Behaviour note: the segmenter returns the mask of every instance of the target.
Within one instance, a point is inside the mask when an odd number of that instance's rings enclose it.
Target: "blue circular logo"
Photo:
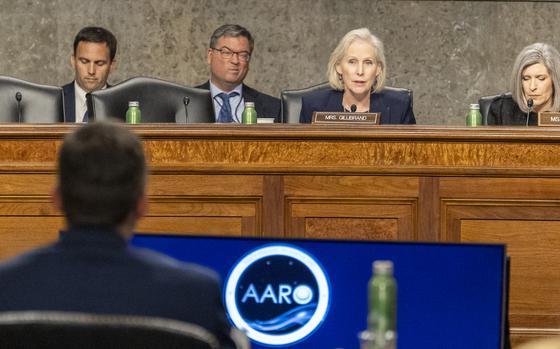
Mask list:
[[[301,340],[313,332],[324,320],[329,306],[330,298],[329,283],[325,272],[311,255],[301,249],[283,244],[263,246],[251,252],[236,263],[226,281],[225,296],[225,305],[230,318],[236,327],[245,331],[250,339],[266,345],[287,345]]]

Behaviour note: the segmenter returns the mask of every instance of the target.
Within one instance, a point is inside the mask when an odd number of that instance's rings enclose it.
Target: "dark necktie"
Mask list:
[[[230,97],[233,97],[239,95],[238,92],[233,92],[229,94],[223,93],[221,93],[217,95],[222,101],[222,105],[221,109],[219,113],[218,120],[219,123],[229,123],[233,122],[233,117],[231,107],[229,100]]]
[[[88,123],[88,111],[86,110],[83,116],[83,121],[84,123]]]

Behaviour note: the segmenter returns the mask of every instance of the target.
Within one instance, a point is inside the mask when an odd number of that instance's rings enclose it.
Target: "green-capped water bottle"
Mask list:
[[[141,116],[140,103],[137,101],[129,101],[128,105],[128,109],[126,113],[126,123],[131,124],[140,124],[141,122]]]
[[[467,113],[466,120],[466,125],[471,127],[475,127],[483,125],[482,124],[482,116],[480,112],[480,108],[479,104],[470,104],[469,112]]]
[[[373,275],[368,284],[368,303],[369,307],[368,316],[368,329],[373,335],[375,339],[371,349],[396,349],[396,322],[397,284],[393,274],[393,262],[384,260],[378,260],[373,263]]]
[[[254,102],[245,102],[245,106],[244,110],[242,114],[242,123],[245,124],[256,124],[257,122],[257,114],[255,108]]]

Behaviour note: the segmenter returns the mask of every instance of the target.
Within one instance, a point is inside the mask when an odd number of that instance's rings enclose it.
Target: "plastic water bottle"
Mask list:
[[[374,335],[374,343],[372,343],[371,349],[396,349],[396,315],[397,293],[397,284],[393,274],[393,263],[389,261],[380,260],[373,263],[373,275],[368,284],[368,303],[369,307],[368,318],[368,331]]]

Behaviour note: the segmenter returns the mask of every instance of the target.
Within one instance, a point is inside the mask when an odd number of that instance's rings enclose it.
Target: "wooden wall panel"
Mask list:
[[[558,300],[554,294],[559,285],[556,279],[560,258],[556,253],[559,242],[560,201],[560,129],[552,128],[411,126],[384,125],[377,127],[286,125],[215,125],[135,125],[129,127],[142,137],[150,168],[148,191],[151,208],[147,217],[139,224],[139,230],[162,233],[292,237],[369,239],[392,239],[465,242],[494,242],[507,244],[513,259],[511,316],[513,341],[560,332]],[[0,125],[0,259],[55,239],[62,224],[61,215],[50,206],[48,197],[55,183],[55,161],[63,136],[79,126],[75,125]]]
[[[199,196],[241,196],[262,195],[263,189],[263,176],[257,175],[222,175],[208,174],[204,175],[168,174],[152,173],[149,178],[148,189],[149,196],[164,196],[169,195],[174,196],[178,195]]]
[[[57,239],[59,234],[59,230],[64,226],[62,216],[30,216],[8,215],[0,215],[0,259],[6,259],[30,250],[39,246],[47,244]]]
[[[9,196],[0,196],[0,259],[8,258],[29,250],[33,248],[53,241],[57,239],[59,231],[64,226],[63,221],[62,214],[56,211],[48,196]]]
[[[286,228],[287,236],[294,237],[319,238],[358,239],[383,240],[415,240],[416,212],[416,204],[414,200],[400,202],[396,201],[390,202],[378,200],[347,200],[341,198],[319,199],[295,199],[288,199],[287,205],[289,221]]]
[[[393,176],[389,177],[381,176],[335,176],[324,175],[320,176],[284,176],[284,194],[288,197],[323,197],[327,196],[340,197],[374,197],[393,198],[412,197],[417,198],[419,194],[419,179],[415,177],[405,177]]]
[[[163,197],[159,196],[150,198],[148,213],[140,222],[137,230],[144,232],[154,232],[180,234],[187,234],[241,236],[262,236],[262,226],[261,222],[262,212],[262,199],[258,197],[251,198],[239,197],[226,198],[220,197],[197,197],[183,196]]]
[[[557,235],[560,230],[560,201],[551,201],[539,200],[535,201],[521,200],[486,201],[459,199],[461,200],[442,200],[444,223],[442,240],[473,243],[494,243],[507,244],[507,250],[511,260],[510,301],[509,309],[512,332],[517,338],[533,337],[538,329],[542,335],[555,333],[560,335],[560,296],[557,291],[560,287],[560,240]]]
[[[510,303],[510,317],[514,327],[532,327],[538,324],[543,327],[553,328],[560,324],[560,295],[558,291],[560,287],[560,243],[556,237],[560,231],[560,221],[508,220],[474,220],[466,219],[461,222],[461,242],[486,242],[507,243],[508,254],[511,258]]]

